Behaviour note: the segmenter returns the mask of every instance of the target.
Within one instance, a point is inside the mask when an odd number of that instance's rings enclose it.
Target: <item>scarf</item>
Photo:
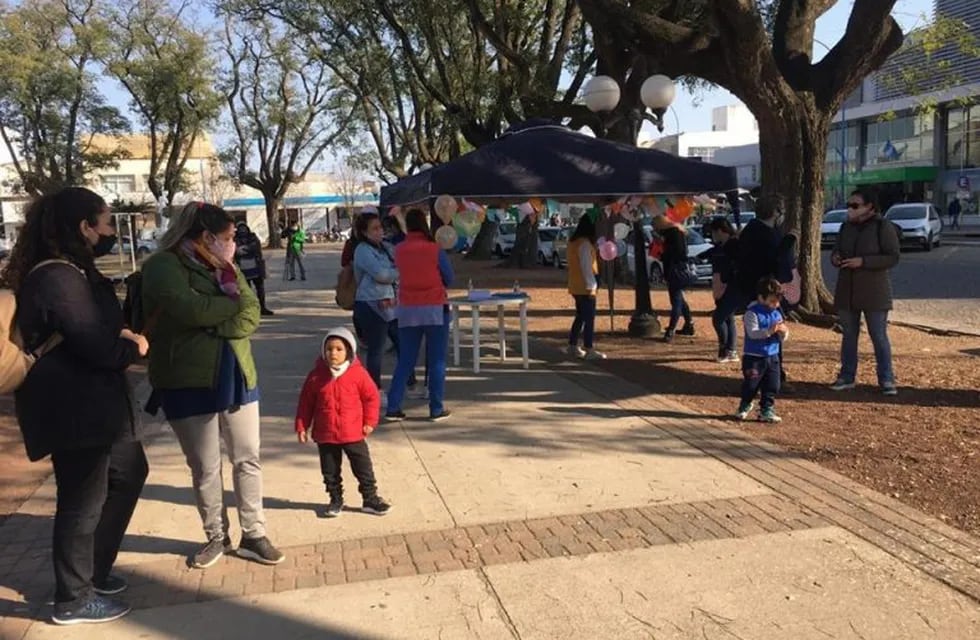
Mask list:
[[[344,374],[349,368],[352,362],[346,361],[337,367],[328,364],[334,379],[338,378]]]
[[[187,239],[181,246],[182,250],[190,259],[206,268],[214,274],[217,283],[222,292],[230,298],[237,301],[240,297],[240,293],[235,268],[232,264],[227,263],[215,256],[201,240],[194,241]]]

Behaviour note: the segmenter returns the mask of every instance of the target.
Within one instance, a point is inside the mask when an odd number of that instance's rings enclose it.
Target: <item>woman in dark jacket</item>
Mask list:
[[[72,187],[36,200],[28,209],[24,225],[3,276],[6,285],[17,293],[17,326],[29,352],[55,337],[59,344],[39,358],[15,395],[16,412],[30,460],[51,456],[57,487],[53,542],[53,561],[56,581],[55,604],[52,620],[57,624],[104,622],[124,616],[130,606],[109,596],[125,590],[126,581],[110,573],[148,472],[144,450],[136,437],[136,416],[125,370],[149,350],[146,339],[124,328],[122,311],[113,286],[96,268],[95,258],[109,253],[116,239],[108,207],[102,198],[87,189]]]
[[[235,262],[250,285],[254,287],[257,296],[261,307],[261,315],[266,316],[271,316],[275,314],[267,307],[265,286],[264,282],[266,278],[267,268],[262,253],[261,242],[257,235],[251,231],[246,222],[239,222],[236,227],[235,236],[236,249]]]
[[[684,279],[683,274],[688,262],[687,238],[684,230],[663,216],[658,216],[654,221],[654,227],[664,240],[664,250],[661,258],[671,305],[670,321],[664,336],[664,341],[669,342],[673,339],[679,319],[683,316],[685,325],[679,331],[679,335],[693,336],[695,332],[690,310],[683,291],[692,284]]]

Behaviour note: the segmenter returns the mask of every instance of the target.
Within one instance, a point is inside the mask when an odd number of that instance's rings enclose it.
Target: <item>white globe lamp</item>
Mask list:
[[[594,113],[609,112],[614,110],[620,101],[621,91],[617,82],[609,76],[599,75],[589,80],[583,88],[582,97],[588,109]]]
[[[653,110],[661,110],[665,109],[671,105],[675,98],[676,92],[676,88],[672,79],[664,75],[653,75],[646,79],[641,87],[641,99],[645,106]]]

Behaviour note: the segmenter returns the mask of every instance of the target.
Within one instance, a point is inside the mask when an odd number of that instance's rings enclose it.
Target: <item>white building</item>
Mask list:
[[[694,132],[685,132],[661,137],[657,139],[641,143],[640,146],[664,151],[681,157],[696,158],[713,163],[717,150],[728,147],[758,143],[758,125],[748,108],[739,104],[713,108],[712,113],[712,131]]]

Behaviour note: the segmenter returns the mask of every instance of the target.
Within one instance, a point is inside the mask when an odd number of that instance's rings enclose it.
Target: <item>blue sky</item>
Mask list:
[[[682,132],[711,131],[711,110],[715,107],[741,103],[736,97],[721,88],[716,90],[698,95],[692,95],[686,91],[679,89],[673,108],[677,117],[672,113],[666,114],[664,136],[677,133],[678,123]],[[831,47],[835,45],[844,34],[853,3],[849,0],[839,2],[817,22],[816,39]],[[921,25],[932,16],[933,0],[898,0],[893,11],[893,15],[906,32],[910,29]],[[641,137],[657,137],[656,130],[648,124]],[[825,55],[825,50],[818,43],[815,54],[818,59]]]
[[[671,112],[666,115],[664,135],[675,134],[679,131],[708,131],[711,127],[711,111],[713,107],[736,104],[740,101],[725,90],[720,89],[693,95],[680,88]],[[843,35],[853,2],[852,0],[841,0],[817,22],[816,39],[832,47]],[[893,14],[905,31],[923,24],[932,14],[933,0],[897,0]],[[108,102],[128,111],[129,98],[114,81],[106,81],[102,84]],[[657,133],[651,125],[647,124],[640,138],[656,137]],[[0,144],[0,162],[6,162],[8,155],[4,146]],[[818,58],[824,54],[823,47],[816,45],[816,54]],[[133,124],[136,128],[139,124],[134,116]],[[221,134],[215,135],[220,145]]]

